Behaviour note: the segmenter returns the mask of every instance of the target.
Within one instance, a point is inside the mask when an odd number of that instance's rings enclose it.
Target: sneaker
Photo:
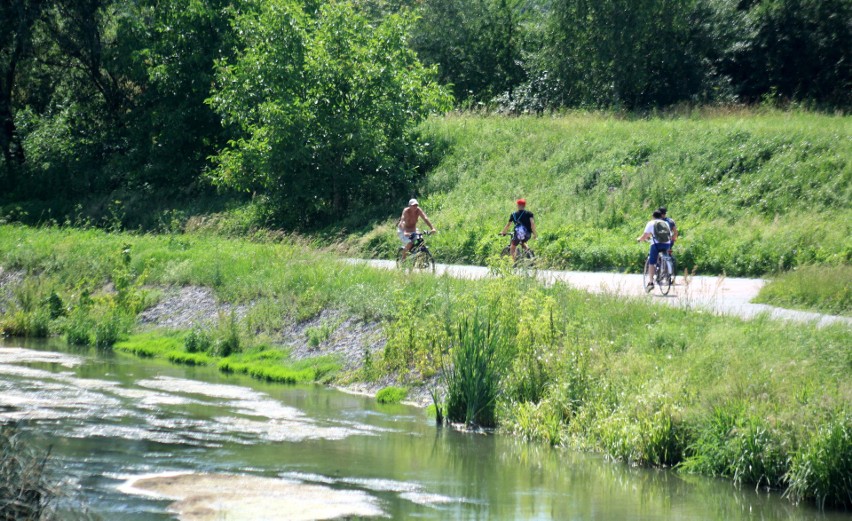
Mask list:
[[[651,292],[654,288],[654,284],[652,281],[650,284],[649,282],[647,286],[646,287],[646,292]]]

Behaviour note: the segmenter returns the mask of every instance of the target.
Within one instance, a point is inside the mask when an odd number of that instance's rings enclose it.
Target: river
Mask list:
[[[119,354],[99,354],[92,350],[70,350],[60,341],[25,342],[7,339],[0,348],[0,422],[15,421],[40,444],[52,446],[55,473],[73,493],[59,502],[60,509],[77,509],[81,503],[104,520],[173,520],[179,511],[184,519],[281,519],[344,515],[359,518],[382,516],[394,519],[545,519],[571,520],[744,519],[774,520],[849,519],[842,513],[821,513],[809,506],[794,506],[776,494],[738,488],[727,481],[681,475],[673,471],[633,468],[592,455],[523,442],[506,435],[469,434],[438,427],[419,409],[402,405],[382,406],[370,398],[314,386],[288,386],[267,384],[239,376],[219,374],[214,368],[181,367]]]

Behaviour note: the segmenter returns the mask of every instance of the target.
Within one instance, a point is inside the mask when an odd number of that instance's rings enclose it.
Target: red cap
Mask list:
[[[516,201],[516,203],[519,205],[526,205],[526,200],[522,198],[521,198]]]

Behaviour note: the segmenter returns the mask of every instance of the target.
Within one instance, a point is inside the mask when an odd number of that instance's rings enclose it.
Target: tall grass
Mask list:
[[[792,271],[780,274],[763,287],[755,301],[784,307],[805,309],[848,316],[852,315],[852,265],[836,266],[804,266]]]
[[[497,425],[496,407],[501,383],[511,357],[508,345],[499,322],[493,314],[483,316],[477,313],[461,319],[451,339],[450,356],[452,363],[444,369],[447,393],[446,404],[447,419],[452,422],[462,422],[469,426],[493,427]]]
[[[790,485],[787,493],[796,500],[814,499],[820,507],[829,506],[849,507],[852,503],[852,415],[841,413],[813,433],[803,448],[794,456],[790,466],[790,470],[786,477]]]

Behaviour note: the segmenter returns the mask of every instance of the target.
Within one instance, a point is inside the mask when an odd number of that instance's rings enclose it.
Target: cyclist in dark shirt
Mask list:
[[[516,250],[519,243],[526,249],[526,242],[531,238],[537,238],[536,227],[535,228],[534,214],[526,209],[526,203],[525,199],[517,199],[517,211],[511,214],[507,223],[501,233],[501,235],[505,235],[510,225],[514,225],[514,229],[510,249],[512,258],[516,260]]]

